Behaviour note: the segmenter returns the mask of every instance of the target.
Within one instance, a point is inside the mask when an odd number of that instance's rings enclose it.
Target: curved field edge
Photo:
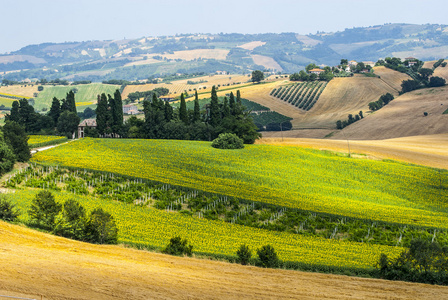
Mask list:
[[[442,175],[436,170],[424,167],[407,165],[389,161],[372,161],[351,159],[316,150],[293,147],[280,147],[265,145],[247,145],[245,149],[226,151],[212,148],[208,142],[194,142],[159,140],[116,140],[84,139],[39,153],[33,157],[33,161],[59,164],[67,166],[117,173],[200,190],[207,192],[230,196],[304,210],[358,218],[439,228],[446,228],[448,219],[446,215],[448,204],[441,200],[448,196],[447,181],[439,182]],[[444,178],[447,172],[443,171]]]
[[[54,192],[57,201],[61,203],[69,199],[77,199],[89,212],[97,207],[101,207],[113,215],[119,230],[119,243],[150,248],[163,248],[173,236],[180,236],[189,240],[195,253],[201,253],[226,256],[236,256],[236,252],[241,244],[246,244],[253,250],[257,249],[266,244],[272,245],[281,259],[285,261],[298,262],[310,265],[342,267],[358,269],[371,269],[378,260],[380,254],[385,253],[391,257],[396,257],[404,248],[363,243],[359,243],[313,237],[282,232],[276,232],[217,221],[196,218],[135,205],[86,196],[76,195],[64,192]],[[38,192],[37,190],[18,190],[8,196],[22,212],[21,219],[25,223],[30,222],[26,213],[32,200]]]
[[[35,148],[59,144],[68,141],[67,137],[56,136],[38,135],[30,135],[28,140],[28,144],[30,148]]]

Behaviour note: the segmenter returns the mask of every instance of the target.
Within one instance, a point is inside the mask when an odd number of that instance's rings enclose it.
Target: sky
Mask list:
[[[293,32],[304,34],[314,33],[318,31],[333,32],[355,27],[365,27],[387,23],[436,24],[447,24],[448,0],[275,0],[229,0],[223,1],[201,0],[145,0],[69,0],[24,0],[18,1],[0,0],[0,6],[2,13],[0,17],[0,54],[17,50],[27,45],[48,42],[63,42],[97,40],[108,40],[193,33],[270,33]]]

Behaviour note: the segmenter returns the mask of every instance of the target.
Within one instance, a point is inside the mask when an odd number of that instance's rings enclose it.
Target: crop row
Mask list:
[[[68,138],[59,136],[37,135],[30,135],[28,140],[28,144],[30,148],[36,148],[41,147],[58,144],[65,142]]]
[[[448,204],[442,200],[448,197],[448,175],[445,171],[387,161],[358,160],[329,154],[321,151],[291,147],[279,147],[264,145],[248,145],[244,149],[232,152],[213,149],[208,142],[189,142],[162,140],[131,140],[83,139],[39,153],[33,157],[33,161],[42,162],[109,172],[142,178],[231,197],[309,211],[364,219],[437,228],[447,228],[447,220]]]
[[[295,106],[300,109],[308,111],[312,108],[319,98],[326,86],[328,82],[322,82],[314,81],[312,82],[304,82],[296,84],[278,88],[271,91],[270,95],[289,103]]]

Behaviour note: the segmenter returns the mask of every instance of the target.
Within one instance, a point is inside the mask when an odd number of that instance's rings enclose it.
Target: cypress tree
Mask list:
[[[231,116],[231,113],[229,105],[227,98],[228,97],[224,97],[224,100],[222,110],[222,115],[224,118],[227,117]]]
[[[235,115],[239,115],[243,113],[244,109],[242,104],[240,92],[241,91],[237,90],[236,100],[235,109]]]
[[[165,116],[165,120],[166,122],[170,122],[173,118],[173,109],[171,105],[170,106],[169,101],[165,101],[164,108]]]
[[[214,127],[218,126],[220,122],[220,111],[218,99],[216,89],[214,85],[212,88],[211,95],[210,110],[209,114],[210,124],[211,125]]]
[[[65,111],[70,111],[70,109],[68,101],[66,99],[62,99],[61,101],[60,112],[61,113]]]
[[[54,122],[55,127],[56,126],[61,112],[61,108],[60,101],[55,97],[54,96],[52,103],[48,116],[52,118]]]
[[[194,109],[193,116],[193,123],[200,121],[200,108],[199,104],[198,95],[197,91],[195,91]]]
[[[105,94],[104,93],[100,95],[98,95],[98,100],[97,104],[96,115],[97,129],[99,134],[102,135],[105,133],[107,126],[107,121],[108,107],[107,98]]]
[[[108,121],[107,123],[109,128],[114,128],[116,124],[115,122],[116,120],[116,109],[115,100],[109,93],[108,96]],[[115,131],[114,129],[113,131]]]
[[[115,109],[114,122],[118,127],[121,127],[123,124],[123,104],[121,94],[118,89],[117,89],[114,94]]]
[[[179,118],[184,124],[188,124],[188,117],[187,112],[185,99],[183,93],[181,94],[180,105],[179,114]]]
[[[74,90],[70,90],[68,94],[67,92],[66,99],[68,106],[68,110],[72,112],[77,113],[75,99],[75,95],[73,91]]]
[[[235,115],[235,98],[233,92],[230,93],[229,104],[230,110],[232,115]]]
[[[14,101],[12,104],[12,106],[9,116],[8,114],[6,120],[13,121],[18,123],[20,120],[19,103],[18,101]]]

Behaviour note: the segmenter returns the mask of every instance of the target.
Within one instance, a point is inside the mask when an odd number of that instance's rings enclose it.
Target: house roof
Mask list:
[[[312,69],[308,72],[324,72],[324,70],[316,68],[314,69]]]
[[[84,127],[95,127],[97,126],[96,119],[86,119],[82,121],[79,125],[79,126]]]

